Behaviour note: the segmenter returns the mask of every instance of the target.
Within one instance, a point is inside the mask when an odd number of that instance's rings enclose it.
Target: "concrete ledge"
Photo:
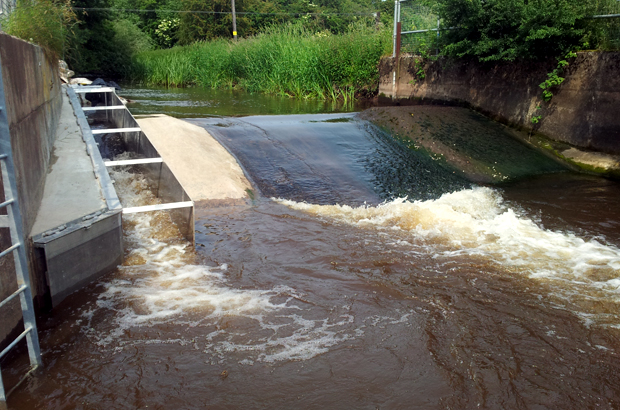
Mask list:
[[[35,249],[33,259],[37,275],[45,277],[51,306],[56,306],[71,293],[115,268],[122,262],[123,255],[121,206],[84,115],[70,87],[64,97],[56,141],[53,148],[53,160],[50,165],[40,208],[31,234]]]
[[[153,115],[139,118],[138,122],[153,145],[161,155],[190,197],[194,201],[234,199],[248,199],[248,190],[252,188],[243,171],[233,156],[212,137],[205,129],[191,123],[164,115]]]
[[[115,210],[98,214],[91,219],[75,221],[48,235],[41,234],[34,238],[35,246],[43,250],[46,267],[46,274],[49,285],[52,303],[55,307],[70,294],[104,274],[113,270],[122,263],[123,252],[121,210]]]
[[[109,210],[118,210],[122,208],[120,201],[117,195],[112,182],[100,153],[98,146],[94,138],[86,117],[82,109],[79,101],[74,90],[69,86],[67,92],[81,131],[83,139],[92,162],[95,176],[98,180]]]

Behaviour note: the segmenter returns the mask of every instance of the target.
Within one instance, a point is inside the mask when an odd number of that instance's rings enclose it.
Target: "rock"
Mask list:
[[[116,91],[118,91],[122,90],[121,88],[116,82],[112,81],[108,81],[107,84],[108,87],[111,87],[116,89]]]
[[[78,95],[82,107],[88,107],[92,106],[92,105],[91,101],[87,100],[85,94],[80,93]]]
[[[70,84],[73,85],[91,85],[92,83],[92,81],[86,78],[80,77],[78,78],[74,78],[70,80]]]
[[[70,77],[71,77],[75,74],[74,71],[70,70],[66,62],[62,60],[59,60],[59,75],[63,82],[68,83],[70,82]]]

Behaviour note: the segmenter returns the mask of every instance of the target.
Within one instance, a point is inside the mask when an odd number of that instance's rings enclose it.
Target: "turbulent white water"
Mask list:
[[[103,310],[114,311],[115,328],[109,333],[95,335],[97,345],[118,348],[144,343],[172,343],[191,344],[207,353],[208,361],[213,364],[226,360],[235,353],[242,364],[252,364],[257,361],[305,360],[326,352],[333,346],[363,334],[363,327],[397,321],[408,313],[395,312],[394,317],[386,317],[374,321],[368,318],[353,326],[355,319],[345,306],[332,315],[316,318],[317,313],[310,312],[304,301],[304,296],[289,286],[278,286],[268,290],[236,289],[229,285],[225,275],[228,265],[210,267],[196,263],[196,255],[191,245],[184,240],[165,211],[124,215],[125,246],[128,252],[117,276],[104,284],[106,290],[99,295],[96,308],[84,313],[87,323],[84,329],[91,332],[90,323],[94,315]],[[144,178],[127,172],[118,171],[111,174],[124,207],[156,204],[159,200],[152,195]],[[156,329],[167,324],[182,325],[203,331],[192,331],[180,339],[170,340],[125,338],[124,335],[147,329]]]
[[[503,204],[501,194],[489,188],[478,187],[447,194],[436,200],[409,202],[402,198],[376,206],[351,207],[344,205],[323,206],[278,199],[277,201],[294,209],[357,227],[403,233],[412,241],[430,247],[431,254],[445,256],[467,255],[480,256],[497,263],[505,268],[537,279],[563,283],[560,294],[582,293],[586,289],[589,297],[617,302],[620,295],[620,249],[592,240],[585,240],[572,233],[547,230],[540,227],[531,219],[519,215],[512,209]]]

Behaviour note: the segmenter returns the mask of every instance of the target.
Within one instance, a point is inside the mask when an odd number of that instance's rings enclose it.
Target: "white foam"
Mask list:
[[[257,361],[268,362],[287,360],[305,360],[328,351],[331,347],[362,334],[355,326],[353,316],[349,314],[333,317],[306,318],[307,314],[316,316],[316,312],[305,309],[304,297],[288,286],[277,286],[271,289],[236,289],[229,284],[226,278],[227,264],[210,267],[196,263],[196,256],[192,247],[182,238],[165,211],[124,215],[124,232],[127,251],[126,261],[115,278],[103,284],[105,290],[99,295],[96,308],[83,312],[83,330],[101,346],[110,346],[116,353],[125,347],[140,344],[175,343],[190,345],[207,353],[208,362],[225,361],[233,354],[240,363],[250,365]],[[143,178],[124,171],[116,171],[111,174],[124,207],[158,203]],[[130,336],[137,331],[156,327],[163,324],[192,328],[191,336],[179,339],[177,333],[171,338],[141,340]],[[114,311],[115,326],[111,332],[100,334],[90,327],[94,316],[100,310]],[[386,319],[401,323],[407,316]]]
[[[563,281],[589,289],[593,292],[603,291],[607,299],[619,300],[620,292],[620,251],[617,247],[600,243],[595,240],[585,240],[569,232],[559,232],[543,229],[530,219],[519,215],[512,209],[503,204],[501,195],[496,191],[484,186],[443,195],[435,200],[409,202],[405,199],[399,199],[376,206],[351,207],[344,205],[323,206],[278,199],[277,201],[295,209],[357,227],[388,232],[396,230],[411,236],[409,240],[400,236],[394,242],[403,245],[407,243],[422,243],[433,248],[435,253],[442,256],[470,255],[481,256],[527,276],[541,280]]]

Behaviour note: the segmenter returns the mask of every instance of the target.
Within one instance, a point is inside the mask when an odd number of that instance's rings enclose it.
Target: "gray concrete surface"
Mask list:
[[[247,190],[251,189],[251,185],[245,176],[243,171],[232,155],[223,147],[204,129],[184,121],[164,115],[154,115],[146,117],[137,118],[139,125],[179,182],[193,201],[240,199],[248,198]]]
[[[2,74],[5,90],[9,123],[23,225],[26,233],[31,231],[41,200],[46,176],[49,164],[62,102],[62,90],[57,68],[57,61],[48,58],[40,47],[0,32],[0,55],[2,63]]]
[[[106,204],[98,181],[95,177],[92,164],[75,115],[65,90],[64,92],[62,108],[55,142],[53,146],[51,164],[47,176],[40,208],[30,235],[35,236],[44,232],[101,210],[106,209]]]
[[[65,89],[63,93],[63,102],[49,169],[45,183],[43,196],[32,233],[35,249],[33,258],[35,271],[45,278],[52,306],[56,306],[73,292],[122,264],[123,254],[121,208],[115,192],[110,196],[109,190],[114,190],[83,112],[72,91]]]
[[[40,235],[34,238],[35,246],[40,250],[40,259],[48,281],[52,305],[56,306],[72,293],[108,272],[113,270],[122,263],[123,255],[121,210],[99,211],[77,221],[63,225],[61,229],[50,231],[48,236]]]
[[[56,62],[47,58],[41,48],[24,41],[0,32],[0,63],[2,67],[2,78],[5,94],[5,100],[0,101],[0,105],[6,105],[15,168],[18,196],[24,229],[27,234],[33,225],[42,195],[61,104],[61,82],[56,73],[54,66]],[[15,299],[0,311],[0,348],[5,347],[9,340],[23,329],[19,324],[22,318],[19,299]],[[4,299],[17,289],[13,258],[9,256],[0,260],[0,299]],[[30,241],[26,241],[25,245],[29,256],[30,279],[36,307],[44,306],[43,296],[46,286],[44,275],[39,275],[33,269],[33,249]],[[9,230],[2,228],[0,232],[0,250],[4,250],[11,245]],[[0,198],[4,200],[3,186],[0,181]],[[1,210],[0,214],[6,214],[6,210]]]
[[[41,201],[62,102],[61,93],[61,84],[56,68],[57,60],[48,59],[40,47],[0,32],[0,59],[6,101],[1,101],[0,104],[6,104],[21,214],[25,233],[29,233],[34,223]],[[29,259],[28,264],[35,303],[35,307],[39,308],[45,305],[44,295],[46,291],[45,277],[38,274],[34,269],[33,249],[30,241],[25,241]],[[13,292],[16,288],[14,267],[11,258],[5,258],[0,263],[0,298],[4,298]],[[20,308],[0,311],[0,340],[5,340],[5,335],[15,329],[21,317]],[[10,244],[8,229],[1,229],[0,234],[2,245]]]
[[[620,155],[613,155],[596,152],[590,152],[573,148],[560,152],[563,156],[577,163],[589,166],[595,169],[599,169],[603,171],[620,171]]]

